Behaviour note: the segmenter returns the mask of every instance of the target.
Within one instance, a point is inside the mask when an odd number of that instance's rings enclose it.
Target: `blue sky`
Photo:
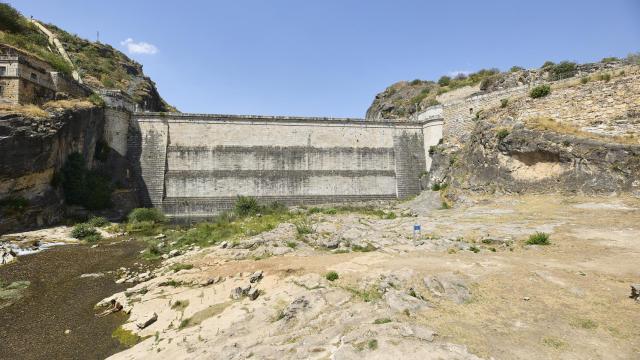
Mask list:
[[[514,65],[537,68],[546,60],[596,61],[606,56],[621,56],[640,51],[640,0],[539,0],[530,2],[507,0],[490,1],[464,0],[430,1],[406,0],[286,0],[182,1],[122,0],[98,1],[76,0],[7,0],[25,15],[53,23],[92,41],[100,31],[100,40],[126,52],[131,57],[144,65],[145,73],[155,81],[162,96],[184,112],[246,114],[362,117],[376,94],[398,80],[433,79],[455,71],[470,71],[492,67],[507,69]]]

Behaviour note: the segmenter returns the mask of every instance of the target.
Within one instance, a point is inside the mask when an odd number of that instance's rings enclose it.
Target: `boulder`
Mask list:
[[[231,292],[231,293],[230,297],[234,300],[238,300],[242,297],[243,293],[243,289],[240,287],[235,287]]]
[[[136,324],[136,325],[139,329],[143,329],[147,327],[157,321],[158,317],[158,316],[154,311],[154,313],[141,318]]]
[[[631,293],[630,298],[636,300],[634,301],[640,302],[640,284],[632,284],[631,287]]]
[[[260,270],[253,273],[250,277],[250,283],[255,283],[260,281],[263,277],[263,271]]]
[[[257,288],[253,288],[247,293],[247,297],[252,300],[256,300],[258,297],[260,293],[260,292]]]

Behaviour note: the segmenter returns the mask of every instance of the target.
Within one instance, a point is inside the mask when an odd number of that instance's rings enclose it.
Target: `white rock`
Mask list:
[[[139,321],[135,324],[139,329],[143,329],[147,327],[157,321],[158,317],[158,315],[154,312],[152,315],[144,317]]]

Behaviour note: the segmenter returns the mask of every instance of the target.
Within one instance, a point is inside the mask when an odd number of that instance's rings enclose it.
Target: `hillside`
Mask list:
[[[390,86],[376,96],[366,114],[366,118],[371,120],[388,119],[405,119],[430,107],[452,99],[461,98],[476,94],[482,94],[545,81],[555,81],[578,76],[582,74],[620,66],[622,64],[634,64],[638,62],[638,55],[632,54],[625,59],[619,59],[611,57],[604,58],[601,62],[588,64],[577,64],[573,62],[565,61],[556,64],[547,60],[539,69],[525,69],[515,66],[504,73],[497,69],[485,69],[469,74],[459,74],[453,77],[445,75],[441,77],[436,81],[416,79],[412,81],[400,81]]]
[[[44,24],[46,28],[53,32],[59,38],[72,61],[77,68],[84,82],[95,91],[106,89],[117,89],[129,94],[141,109],[153,111],[178,111],[173,107],[165,102],[159,94],[153,81],[145,75],[141,65],[110,45],[86,40],[67,32],[52,24]],[[32,23],[8,4],[0,3],[0,43],[8,44],[31,53],[45,60],[54,68],[69,75],[72,69],[50,44],[47,37]]]

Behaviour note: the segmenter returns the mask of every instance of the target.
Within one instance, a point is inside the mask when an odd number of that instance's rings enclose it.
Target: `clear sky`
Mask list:
[[[398,80],[436,79],[445,74],[494,67],[505,70],[515,65],[531,68],[540,66],[545,60],[597,61],[606,56],[623,56],[640,50],[640,0],[548,0],[526,1],[504,0],[491,1],[463,0],[422,1],[416,0],[258,0],[197,1],[121,0],[98,1],[81,0],[6,0],[25,15],[55,24],[92,41],[100,31],[100,40],[124,51],[131,57],[144,65],[145,73],[155,81],[162,96],[184,112],[276,115],[362,117],[376,94]]]

